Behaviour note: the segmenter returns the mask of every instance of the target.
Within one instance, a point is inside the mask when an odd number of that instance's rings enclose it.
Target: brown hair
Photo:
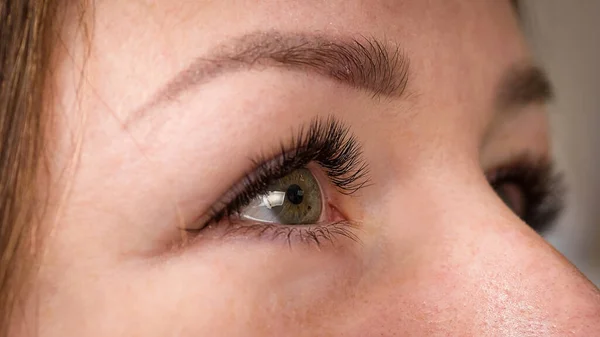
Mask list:
[[[0,337],[8,333],[11,317],[32,265],[29,247],[33,236],[33,224],[35,207],[36,180],[43,138],[42,99],[50,55],[50,41],[51,21],[56,9],[57,1],[43,0],[0,0],[0,7]]]

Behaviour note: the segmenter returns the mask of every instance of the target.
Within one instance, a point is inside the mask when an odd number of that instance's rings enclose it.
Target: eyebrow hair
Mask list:
[[[243,70],[260,69],[275,67],[291,70],[309,71],[371,94],[374,98],[380,96],[402,97],[408,82],[409,60],[399,47],[381,42],[374,38],[365,38],[329,37],[322,35],[300,34],[285,34],[274,32],[262,32],[249,34],[220,45],[212,55],[198,57],[185,69],[181,71],[163,87],[153,94],[147,103],[142,104],[128,120],[125,124],[144,115],[146,111],[156,106],[173,100],[188,90],[208,82],[224,74]]]
[[[496,101],[497,108],[502,111],[507,110],[515,106],[519,106],[537,103],[545,103],[554,97],[554,89],[544,70],[537,66],[529,65],[521,65],[513,67],[507,71],[500,83]]]

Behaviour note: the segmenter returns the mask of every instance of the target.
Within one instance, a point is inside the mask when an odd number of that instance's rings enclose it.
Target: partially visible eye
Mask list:
[[[498,186],[494,186],[495,191],[505,204],[517,215],[521,218],[524,218],[527,208],[527,202],[525,194],[521,186],[515,183],[507,182],[508,183],[495,184]]]
[[[287,225],[302,224],[316,224],[321,218],[323,199],[319,184],[311,171],[305,168],[301,168],[293,171],[287,175],[270,183],[267,189],[267,193],[254,198],[247,206],[240,210],[238,215],[240,219],[268,223],[274,223]]]
[[[564,189],[561,176],[554,173],[551,164],[542,160],[537,160],[524,156],[487,174],[488,180],[490,184],[502,201],[518,216],[531,227],[539,233],[546,231],[552,224],[562,209]]]

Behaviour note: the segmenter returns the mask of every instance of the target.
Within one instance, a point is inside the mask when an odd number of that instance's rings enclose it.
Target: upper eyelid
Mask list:
[[[315,118],[307,125],[300,127],[292,136],[287,147],[281,143],[279,154],[268,159],[262,156],[252,160],[253,168],[227,190],[209,210],[193,223],[206,225],[211,222],[218,221],[222,218],[248,204],[251,198],[266,192],[266,188],[269,180],[278,179],[294,170],[305,166],[314,160],[322,167],[332,184],[337,187],[337,191],[343,194],[351,194],[364,187],[368,184],[368,166],[362,157],[362,151],[360,145],[350,131],[349,127],[332,116]]]

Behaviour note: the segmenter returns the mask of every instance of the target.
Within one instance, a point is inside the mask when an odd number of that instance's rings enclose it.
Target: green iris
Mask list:
[[[294,171],[286,176],[271,183],[266,194],[256,198],[244,209],[239,213],[242,219],[269,223],[290,224],[313,224],[317,223],[321,215],[322,209],[322,198],[320,188],[316,179],[309,170],[303,168]]]

